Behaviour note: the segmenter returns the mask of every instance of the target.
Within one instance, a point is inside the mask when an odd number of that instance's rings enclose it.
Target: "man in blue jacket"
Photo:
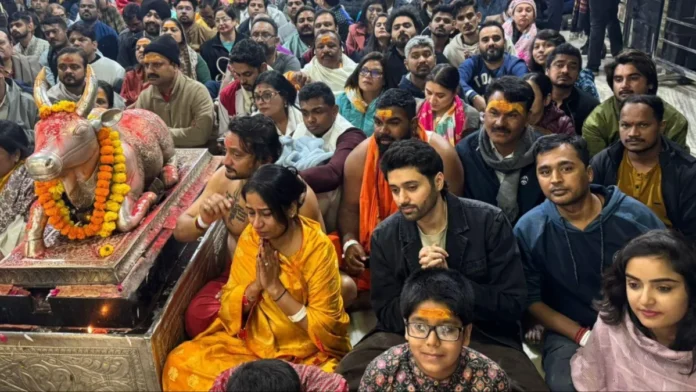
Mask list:
[[[584,346],[591,334],[590,330],[598,316],[591,302],[600,297],[600,288],[603,271],[612,264],[614,254],[632,239],[652,229],[664,229],[664,225],[645,205],[626,195],[614,186],[607,187],[592,185],[593,171],[589,164],[589,152],[585,141],[578,136],[550,135],[539,139],[535,145],[536,169],[538,180],[547,200],[522,217],[513,229],[521,252],[528,292],[528,311],[545,329],[542,358],[547,383],[552,391],[574,391],[570,373],[570,360],[579,346]]]
[[[486,101],[483,96],[489,84],[494,80],[506,75],[523,76],[529,71],[523,60],[505,53],[506,40],[502,25],[494,21],[488,21],[483,23],[480,29],[478,45],[480,54],[470,57],[459,66],[460,84],[466,100],[480,112],[486,111]]]

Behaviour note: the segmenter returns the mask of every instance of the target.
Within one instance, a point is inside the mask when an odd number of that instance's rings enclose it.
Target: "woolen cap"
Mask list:
[[[178,45],[174,39],[174,38],[167,34],[165,34],[160,36],[147,45],[144,50],[144,54],[152,53],[156,53],[161,55],[170,60],[170,61],[180,67],[180,51]]]

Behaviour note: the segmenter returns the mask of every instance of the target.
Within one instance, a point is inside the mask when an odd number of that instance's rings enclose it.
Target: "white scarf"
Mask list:
[[[279,136],[293,137],[294,133],[299,125],[304,127],[302,114],[301,111],[294,106],[289,106],[288,111],[288,120],[285,134],[279,129],[276,124],[276,129]],[[262,114],[257,110],[251,115],[257,115]]]
[[[349,57],[342,53],[342,66],[337,69],[329,69],[320,64],[317,56],[315,55],[311,61],[302,69],[302,72],[310,76],[312,82],[323,82],[328,85],[335,94],[338,94],[344,91],[345,83],[356,67],[356,65]]]
[[[336,150],[337,139],[348,129],[354,127],[351,123],[342,116],[338,114],[332,126],[322,137],[324,141],[323,149],[328,152],[332,152]],[[292,135],[293,139],[298,139],[304,136],[316,137],[310,132],[309,132],[303,121],[297,127],[295,131]]]

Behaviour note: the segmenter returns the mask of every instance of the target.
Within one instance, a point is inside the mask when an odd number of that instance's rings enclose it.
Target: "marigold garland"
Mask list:
[[[116,223],[121,205],[130,190],[130,186],[126,184],[127,180],[125,158],[120,140],[119,133],[108,128],[102,128],[98,133],[97,137],[100,145],[100,164],[97,175],[97,186],[95,190],[95,199],[92,212],[88,215],[89,223],[85,224],[72,222],[70,215],[70,211],[63,200],[64,187],[60,180],[55,180],[35,183],[35,193],[46,214],[49,218],[48,222],[63,235],[72,240],[79,240],[98,235],[104,238],[109,237],[116,228]],[[42,107],[42,119],[46,109],[55,112],[63,111],[68,112],[74,109],[74,103],[62,101],[50,107]]]
[[[46,105],[41,106],[39,109],[40,118],[45,119],[54,113],[64,112],[69,113],[74,113],[76,109],[76,103],[74,102],[62,100],[50,106]]]

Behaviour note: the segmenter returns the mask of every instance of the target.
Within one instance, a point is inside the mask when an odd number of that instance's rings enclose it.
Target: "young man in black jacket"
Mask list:
[[[621,105],[619,127],[620,140],[603,150],[592,159],[591,165],[594,170],[594,183],[607,186],[616,185],[621,191],[645,204],[668,226],[678,230],[692,240],[696,240],[696,159],[664,135],[665,125],[664,116],[665,106],[661,98],[653,95],[633,95],[624,100]]]
[[[474,293],[474,324],[470,346],[501,365],[511,379],[527,390],[547,390],[546,386],[531,362],[522,350],[519,324],[526,298],[526,291],[520,256],[510,223],[501,210],[485,203],[456,197],[447,191],[443,161],[434,148],[422,141],[413,139],[396,142],[383,156],[380,165],[400,211],[385,219],[375,230],[371,239],[370,267],[372,271],[371,299],[378,321],[377,327],[342,360],[337,371],[347,379],[351,390],[356,389],[366,367],[374,358],[390,347],[404,342],[404,322],[399,309],[399,296],[407,278],[416,271],[429,268],[445,268],[460,271],[471,283]]]
[[[551,80],[553,85],[552,98],[555,104],[567,115],[573,119],[576,132],[581,135],[585,120],[590,114],[600,103],[597,99],[575,86],[582,68],[582,56],[580,50],[568,43],[557,46],[554,50],[547,58],[546,74]]]

